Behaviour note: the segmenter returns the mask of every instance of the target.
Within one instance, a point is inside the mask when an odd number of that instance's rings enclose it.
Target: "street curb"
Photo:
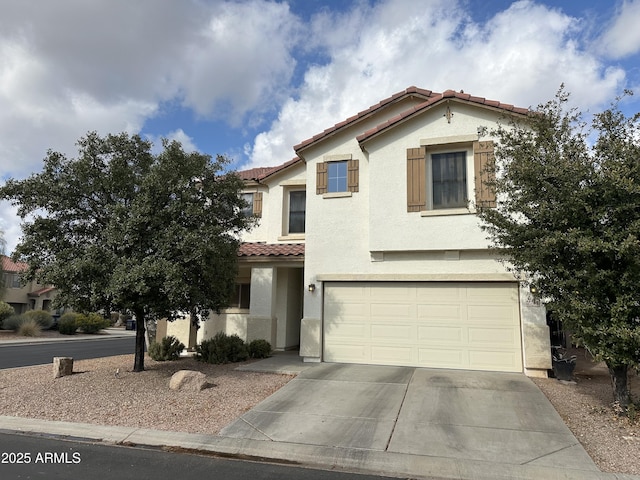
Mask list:
[[[77,341],[95,341],[112,339],[135,338],[135,335],[118,333],[108,334],[85,336],[69,336],[69,338],[39,338],[12,340],[0,340],[0,347],[33,345],[57,343],[65,343]]]
[[[322,469],[338,470],[387,476],[424,477],[441,480],[537,480],[542,478],[554,480],[640,480],[640,476],[529,465],[498,464],[478,461],[414,455],[350,448],[342,448],[234,438],[202,434],[193,434],[127,427],[114,427],[89,424],[39,420],[15,417],[0,416],[0,431],[45,436],[69,440],[103,442],[108,444],[194,453],[249,460],[264,461]]]

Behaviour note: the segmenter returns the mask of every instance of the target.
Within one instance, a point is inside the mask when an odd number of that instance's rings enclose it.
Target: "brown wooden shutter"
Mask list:
[[[259,217],[263,216],[262,215],[263,192],[256,192],[254,193],[253,194],[253,212],[254,216]]]
[[[316,194],[322,194],[327,193],[328,173],[327,174],[328,168],[326,162],[318,162],[316,170]]]
[[[418,212],[426,209],[426,147],[421,147],[417,148],[411,148],[407,149],[407,212]]]
[[[347,180],[348,184],[347,186],[349,192],[358,192],[359,186],[359,159],[353,159],[348,161],[348,175]]]
[[[496,207],[496,198],[495,191],[492,184],[495,180],[495,168],[494,145],[492,141],[488,141],[480,142],[478,141],[473,143],[474,155],[475,191],[475,199],[477,208],[491,208]]]

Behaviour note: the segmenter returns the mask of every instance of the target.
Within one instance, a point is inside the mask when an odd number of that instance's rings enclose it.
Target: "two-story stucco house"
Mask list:
[[[238,334],[248,340],[265,337],[277,349],[298,348],[304,361],[318,361],[522,372],[543,377],[551,366],[549,335],[544,309],[532,300],[526,285],[521,285],[488,250],[489,243],[475,213],[476,204],[495,205],[495,199],[482,182],[486,163],[493,160],[494,139],[489,134],[505,116],[523,116],[528,110],[454,91],[441,93],[410,87],[294,146],[296,158],[280,166],[241,172],[255,214],[261,218],[260,226],[246,235],[239,256],[238,300],[221,315],[212,315],[192,339],[198,341],[220,330]]]
[[[17,263],[13,261],[9,257],[2,255],[0,257],[2,265],[2,280],[4,285],[1,299],[13,307],[16,314],[20,314],[30,310],[51,310],[52,302],[56,294],[56,290],[54,286],[41,285],[34,282],[30,282],[23,286],[20,277],[21,273],[27,269],[27,265],[23,263]]]

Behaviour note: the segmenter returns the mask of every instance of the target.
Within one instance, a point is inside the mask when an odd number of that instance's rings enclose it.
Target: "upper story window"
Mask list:
[[[304,190],[289,191],[288,229],[288,234],[298,234],[305,233],[306,200],[306,191]]]
[[[327,190],[329,193],[340,192],[347,192],[347,161],[339,161],[337,162],[329,162],[327,166]]]
[[[4,284],[6,287],[11,288],[22,288],[21,282],[20,275],[15,273],[5,273],[3,276]]]
[[[346,155],[331,155],[325,156],[324,161],[316,164],[316,194],[328,194],[352,192],[359,192],[359,159],[353,159],[351,154]]]
[[[248,217],[252,216],[261,217],[262,213],[262,192],[255,192],[251,193],[242,193],[241,195],[242,197],[248,205],[243,209],[243,214]]]
[[[431,167],[430,171],[431,175],[430,183],[431,185],[431,199],[427,198],[430,202],[433,209],[462,208],[466,207],[468,202],[467,195],[467,156],[465,151],[457,152],[432,154],[430,159]]]
[[[413,148],[407,149],[407,212],[421,212],[464,213],[469,207],[469,200],[473,198],[472,207],[495,207],[496,203],[495,193],[490,185],[495,176],[494,167],[493,141],[478,142],[469,142],[467,149],[456,148],[449,151],[445,150],[446,145]],[[473,163],[469,159],[472,151]],[[475,197],[469,197],[473,191]]]

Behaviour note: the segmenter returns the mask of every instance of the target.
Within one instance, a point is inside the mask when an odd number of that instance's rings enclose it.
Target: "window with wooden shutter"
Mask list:
[[[426,147],[420,147],[418,148],[411,148],[407,149],[407,212],[418,212],[426,209]]]
[[[482,142],[478,141],[473,143],[474,157],[475,191],[475,199],[477,208],[491,208],[496,207],[496,198],[495,191],[491,184],[495,181],[495,168],[494,145],[492,141],[486,141]]]
[[[263,215],[262,214],[263,192],[257,192],[253,194],[253,215],[257,217],[261,217]]]
[[[348,183],[347,187],[349,192],[359,192],[359,159],[353,159],[348,161]]]
[[[319,162],[316,166],[316,194],[322,194],[327,193],[327,177],[328,179],[327,170],[327,163],[323,162]]]

